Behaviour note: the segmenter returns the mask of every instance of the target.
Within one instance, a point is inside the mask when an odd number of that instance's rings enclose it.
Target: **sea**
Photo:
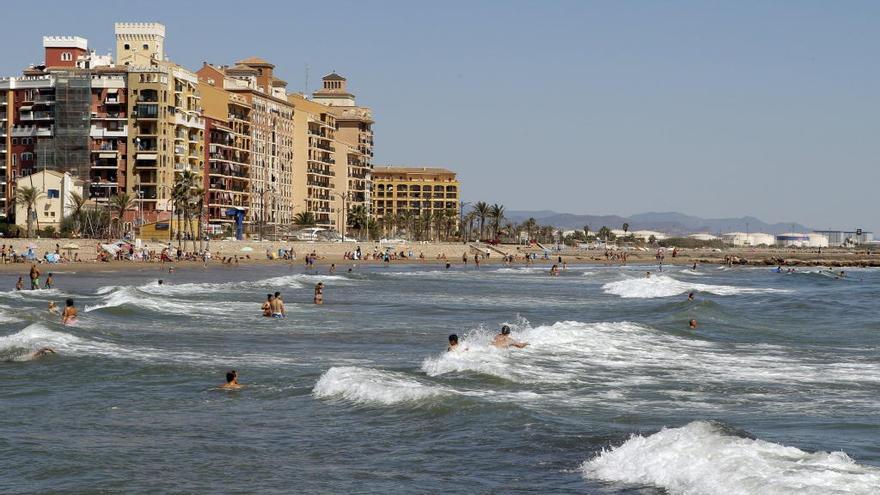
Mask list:
[[[435,262],[410,265],[340,265],[336,273],[280,262],[274,265],[177,269],[173,274],[150,266],[141,271],[56,273],[53,289],[14,292],[15,275],[2,275],[0,298],[0,493],[393,493],[504,494],[523,493],[723,495],[732,494],[880,494],[880,270],[801,268],[794,273],[775,273],[768,267],[731,267],[569,266],[556,278],[543,266],[454,266],[448,270]],[[76,325],[64,326],[45,310],[49,301],[73,299],[81,314]],[[287,319],[262,318],[259,305],[273,291],[282,292]],[[490,342],[505,323],[526,348],[498,349]],[[235,369],[243,389],[220,390],[226,371]],[[311,303],[315,283],[325,283],[323,307]],[[462,350],[446,352],[448,335],[459,335]],[[57,354],[33,359],[32,352],[48,345]]]

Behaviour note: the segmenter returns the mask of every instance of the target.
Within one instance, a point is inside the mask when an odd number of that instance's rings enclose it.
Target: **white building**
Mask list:
[[[753,233],[733,232],[723,234],[722,239],[726,244],[730,244],[737,247],[746,246],[759,246],[763,245],[768,246],[772,246],[776,244],[776,239],[774,235],[763,233]]]
[[[854,246],[869,243],[873,243],[874,237],[872,232],[859,229],[853,231],[836,231],[832,230],[818,231],[814,231],[813,234],[824,236],[828,241],[828,246]]]
[[[715,241],[720,240],[720,237],[707,233],[696,233],[688,235],[688,239],[689,238],[701,241]]]
[[[785,234],[777,235],[776,238],[777,245],[785,247],[796,247],[811,248],[828,247],[828,238],[820,234],[786,233]]]
[[[34,221],[33,228],[44,228],[51,225],[58,231],[62,218],[72,212],[71,191],[83,195],[83,182],[67,173],[63,173],[51,170],[45,170],[26,176],[16,179],[16,190],[22,187],[34,187],[39,193],[32,215]],[[16,225],[25,228],[27,224],[27,205],[16,203]]]

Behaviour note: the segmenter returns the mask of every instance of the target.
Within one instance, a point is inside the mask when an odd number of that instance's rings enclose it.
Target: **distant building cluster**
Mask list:
[[[208,232],[220,233],[240,219],[246,232],[288,230],[298,214],[309,213],[317,227],[344,231],[349,210],[359,206],[368,216],[406,209],[459,209],[459,190],[454,174],[416,174],[402,182],[406,195],[395,185],[400,175],[383,172],[382,198],[374,198],[373,125],[372,109],[357,105],[345,78],[334,72],[322,77],[322,88],[308,95],[287,92],[287,83],[274,75],[274,64],[254,56],[230,65],[205,64],[194,72],[168,60],[165,50],[165,26],[157,23],[115,23],[116,58],[90,50],[86,39],[75,36],[44,36],[44,62],[24,70],[22,76],[0,79],[0,216],[12,217],[16,183],[40,171],[66,173],[82,185],[84,194],[95,204],[106,204],[117,192],[134,196],[137,209],[126,213],[125,222],[131,227],[170,220],[174,207],[174,186],[183,174],[193,175],[203,197],[202,214]]]

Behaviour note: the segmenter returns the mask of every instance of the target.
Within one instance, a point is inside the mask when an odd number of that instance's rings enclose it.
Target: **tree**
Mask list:
[[[598,233],[598,237],[604,241],[608,242],[610,235],[611,237],[611,232],[609,228],[607,226],[603,226],[599,229]]]
[[[80,236],[82,227],[82,219],[85,208],[87,204],[87,199],[83,194],[73,191],[68,194],[69,197],[71,212],[69,216],[73,219],[74,225],[73,233]]]
[[[293,223],[301,228],[313,227],[317,224],[316,219],[313,213],[307,211],[298,213],[294,216]]]
[[[537,222],[535,218],[531,217],[524,222],[523,227],[526,231],[529,243],[532,239],[532,231],[537,227]]]
[[[484,239],[484,227],[486,218],[489,216],[490,208],[488,204],[482,201],[476,203],[473,207],[473,211],[476,215],[476,217],[479,221],[479,236],[480,240]]]
[[[368,214],[364,205],[354,205],[349,209],[347,222],[349,226],[358,231],[358,237],[363,238],[363,232],[368,228]]]
[[[43,196],[43,193],[34,187],[30,186],[19,186],[16,191],[15,201],[20,205],[25,207],[27,216],[26,218],[27,236],[28,238],[32,237],[34,232],[33,227],[33,222],[36,216],[34,213],[36,208],[37,201]],[[39,224],[37,221],[37,228],[39,228]]]
[[[504,206],[497,204],[490,206],[489,215],[492,221],[493,235],[493,239],[497,239],[500,225],[504,218]]]
[[[117,237],[122,237],[122,228],[124,215],[126,211],[133,209],[135,205],[135,201],[133,197],[127,193],[118,193],[110,198],[108,205],[112,212],[114,212],[116,221],[116,231]]]
[[[624,222],[622,226],[623,231],[625,236],[629,229],[629,227],[630,227],[628,223]]]
[[[583,229],[585,242],[586,241],[589,239],[590,228],[589,225],[584,225]]]

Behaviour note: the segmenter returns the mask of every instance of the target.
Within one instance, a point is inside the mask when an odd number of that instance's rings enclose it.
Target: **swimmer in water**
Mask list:
[[[226,383],[220,386],[220,388],[227,389],[238,389],[243,386],[238,382],[238,376],[236,370],[231,370],[226,373]]]
[[[48,273],[44,286],[45,289],[51,289],[53,284],[53,273]]]
[[[158,285],[160,285],[160,286],[164,284],[164,281],[161,279],[158,280]]]
[[[270,303],[271,311],[271,316],[274,318],[282,318],[286,317],[286,312],[284,306],[283,300],[281,298],[280,292],[276,291]]]
[[[60,315],[59,310],[57,304],[53,301],[49,301],[47,311],[51,314],[56,315]]]
[[[448,271],[451,267],[451,264],[448,260],[445,264],[446,271],[447,269]]]
[[[324,283],[320,282],[315,285],[314,291],[314,304],[319,305],[323,305],[323,295]]]
[[[329,269],[329,273],[335,273],[336,269],[336,268],[335,264],[331,264]]]
[[[18,292],[19,291],[23,290],[23,277],[21,276],[20,275],[16,283],[15,288]]]
[[[501,348],[507,348],[511,347],[522,348],[528,346],[528,343],[520,342],[513,340],[510,336],[510,327],[506,325],[503,325],[499,334],[495,336],[492,342],[493,346]]]
[[[459,342],[457,334],[451,334],[448,338],[449,344],[446,352],[450,352],[459,349]]]
[[[77,314],[77,309],[75,308],[73,299],[66,299],[66,306],[62,314],[62,323],[66,325],[72,324],[76,322]]]
[[[694,296],[694,292],[689,292],[688,296],[688,300],[691,301],[693,301],[695,299]]]
[[[697,263],[694,263],[692,267],[692,271],[697,271]]]
[[[651,272],[649,271],[646,272],[646,277],[644,278],[650,278],[651,276]]]
[[[48,347],[43,347],[31,354],[31,359],[36,359],[52,354],[56,354],[56,351]]]
[[[269,293],[271,294],[267,294],[267,299],[262,305],[261,310],[264,317],[272,317],[272,306],[273,294]]]
[[[690,329],[697,329],[697,320],[694,319],[690,319],[688,325]]]

